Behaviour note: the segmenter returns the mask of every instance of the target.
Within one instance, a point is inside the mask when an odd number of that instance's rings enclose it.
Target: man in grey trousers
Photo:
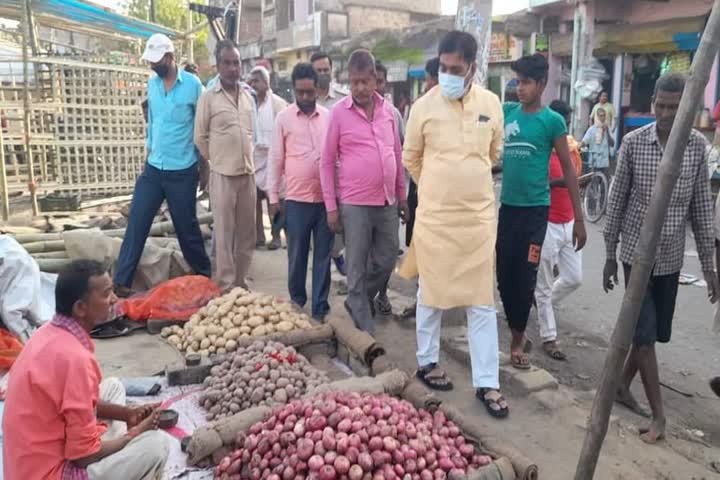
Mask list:
[[[348,68],[352,95],[341,100],[331,112],[320,168],[322,189],[327,213],[328,224],[333,231],[344,231],[346,250],[348,286],[349,291],[345,306],[357,327],[372,334],[374,330],[373,300],[386,283],[394,268],[398,249],[398,212],[405,219],[407,207],[399,130],[392,107],[376,91],[376,72],[374,59],[368,50],[361,49],[352,53],[348,62]]]

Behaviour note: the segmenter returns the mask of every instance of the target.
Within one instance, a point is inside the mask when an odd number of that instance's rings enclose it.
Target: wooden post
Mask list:
[[[708,81],[711,67],[720,43],[720,0],[716,0],[691,67],[690,73],[659,169],[647,213],[642,225],[639,242],[636,248],[629,284],[625,292],[617,323],[612,335],[600,384],[593,404],[589,425],[576,471],[575,480],[589,480],[593,477],[604,438],[607,432],[609,419],[621,374],[623,363],[628,353],[655,258],[658,243],[674,187],[681,171],[682,161],[697,109]]]
[[[31,149],[31,114],[29,60],[29,54],[28,50],[32,40],[32,15],[30,5],[30,0],[22,0],[23,16],[23,27],[22,31],[23,41],[22,51],[24,84],[23,89],[24,96],[23,101],[24,141],[24,152],[28,170],[28,185],[31,197],[31,202],[33,215],[38,215],[39,211],[37,202],[36,187],[33,156]],[[35,79],[36,83],[39,80],[36,72]]]
[[[458,0],[458,6],[455,24],[457,29],[470,33],[475,37],[478,43],[478,48],[477,61],[478,67],[476,76],[476,80],[481,86],[486,86],[488,73],[488,63],[491,40],[492,16],[492,0]]]

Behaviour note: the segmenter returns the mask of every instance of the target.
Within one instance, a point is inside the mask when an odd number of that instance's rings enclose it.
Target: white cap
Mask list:
[[[142,56],[142,60],[152,63],[157,63],[163,58],[166,53],[174,52],[174,47],[172,42],[166,35],[157,33],[159,34],[153,34],[148,40],[146,44],[145,50]]]

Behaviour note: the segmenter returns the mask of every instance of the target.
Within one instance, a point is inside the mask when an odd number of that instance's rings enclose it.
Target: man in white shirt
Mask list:
[[[262,200],[268,200],[267,192],[268,188],[267,180],[269,147],[272,140],[272,133],[276,116],[287,107],[287,102],[273,92],[270,86],[270,74],[264,66],[257,66],[251,71],[249,84],[257,94],[258,109],[257,120],[257,131],[254,156],[255,162],[255,174],[257,189],[256,221],[257,235],[256,245],[261,248],[266,242],[264,229]],[[269,250],[276,250],[282,247],[280,234],[284,223],[281,212],[274,216],[270,216],[272,240],[267,246]]]

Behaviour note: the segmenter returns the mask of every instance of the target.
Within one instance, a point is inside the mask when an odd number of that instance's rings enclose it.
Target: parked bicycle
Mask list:
[[[585,220],[591,223],[598,223],[606,211],[612,185],[612,179],[608,179],[604,169],[595,169],[587,175],[592,175],[585,186],[581,188],[582,203],[583,213]]]
[[[584,218],[591,223],[596,223],[600,221],[605,214],[608,204],[614,176],[615,164],[615,158],[611,157],[606,167],[597,167],[592,160],[586,147],[581,150],[581,155],[583,159],[583,170],[584,174],[579,178],[585,180],[580,182],[581,190],[581,198]]]

